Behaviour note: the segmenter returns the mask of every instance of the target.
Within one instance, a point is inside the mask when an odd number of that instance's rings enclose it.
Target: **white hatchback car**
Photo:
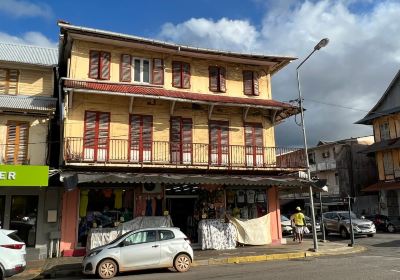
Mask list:
[[[10,230],[0,229],[0,279],[3,279],[19,273],[23,271],[26,266],[26,262],[25,258],[26,256],[26,247],[24,242],[15,234],[16,230]]]
[[[158,228],[148,228],[127,232],[110,243],[106,245],[95,248],[88,252],[83,261],[83,273],[91,275],[95,274],[104,279],[112,278],[119,272],[157,268],[168,268],[173,267],[179,272],[184,272],[188,271],[193,261],[193,250],[190,244],[190,240],[178,228],[168,227],[162,227]]]

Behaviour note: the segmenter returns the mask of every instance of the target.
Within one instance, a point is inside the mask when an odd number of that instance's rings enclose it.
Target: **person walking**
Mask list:
[[[306,226],[305,217],[303,213],[302,214],[301,209],[300,207],[296,207],[296,213],[291,216],[291,219],[295,226],[295,238],[299,241],[297,242],[302,243],[303,239],[304,230],[304,226]]]

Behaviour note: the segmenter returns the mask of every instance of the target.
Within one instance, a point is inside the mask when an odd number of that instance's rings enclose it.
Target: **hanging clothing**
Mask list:
[[[114,208],[117,209],[121,209],[122,207],[122,200],[123,190],[117,189],[115,190],[114,191],[114,197],[115,195],[114,204]]]
[[[247,203],[251,204],[255,203],[255,198],[256,192],[253,190],[247,190],[246,193],[247,199]]]
[[[146,199],[146,208],[145,215],[148,216],[152,216],[153,214],[153,208],[152,204],[153,200],[150,198],[148,199]]]
[[[241,190],[239,190],[239,192],[238,190],[236,194],[237,196],[237,203],[244,203],[245,201],[245,191]]]
[[[162,216],[162,198],[156,198],[156,204],[155,215],[158,216]]]
[[[133,190],[127,190],[125,193],[124,197],[123,206],[126,208],[133,208],[133,200],[134,194]]]
[[[136,199],[136,206],[135,217],[143,216],[145,211],[144,206],[144,201],[142,197],[143,196],[138,196]]]
[[[81,217],[85,217],[87,215],[88,197],[89,190],[81,190],[80,195],[80,199],[79,216]]]

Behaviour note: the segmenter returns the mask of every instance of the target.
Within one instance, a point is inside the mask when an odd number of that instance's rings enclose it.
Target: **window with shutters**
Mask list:
[[[172,61],[172,76],[173,74],[172,84],[174,87],[181,88],[190,88],[190,64],[185,62],[176,61]]]
[[[89,78],[95,79],[108,80],[110,79],[110,73],[111,55],[109,52],[97,51],[90,51],[89,70]]]
[[[229,162],[229,123],[224,121],[210,121],[209,126],[209,135],[210,147],[209,145],[210,153],[210,163],[214,165],[227,165]]]
[[[121,55],[120,70],[120,81],[123,82],[131,82],[131,56],[128,54],[123,54]]]
[[[143,83],[150,83],[151,65],[150,61],[149,59],[139,58],[132,58],[133,76],[133,80],[134,82]]]
[[[258,73],[254,71],[249,71],[245,70],[247,71],[243,71],[243,76],[244,94],[247,95],[253,95],[258,96],[259,94]]]
[[[0,68],[0,94],[16,94],[18,93],[18,89],[19,71],[15,69],[10,69]]]
[[[210,91],[219,92],[226,92],[226,71],[224,67],[210,66],[209,69],[209,87]]]
[[[7,124],[7,132],[6,149],[5,160],[6,164],[26,164],[27,162],[28,147],[29,131],[29,123],[27,122],[9,121]]]
[[[245,140],[246,162],[246,166],[263,166],[264,162],[263,143],[263,129],[262,124],[256,123],[245,123]]]
[[[153,120],[153,116],[141,115],[130,115],[130,129],[129,138],[130,136],[129,145],[129,150],[130,152],[129,157],[130,161],[135,162],[152,162],[152,140]]]
[[[107,161],[109,154],[109,135],[110,117],[110,113],[98,112],[90,111],[86,111],[85,114],[84,137],[83,150],[83,154],[84,160],[91,161]]]
[[[171,162],[174,163],[179,163],[188,164],[192,162],[192,151],[193,147],[192,142],[192,119],[188,118],[176,117],[171,117],[170,126],[171,124],[170,135],[170,140]]]
[[[150,83],[157,85],[164,85],[164,65],[163,60],[155,57],[152,61],[148,59],[142,58],[133,57],[128,54],[121,54],[120,77],[120,82],[130,82],[132,81],[136,83]]]

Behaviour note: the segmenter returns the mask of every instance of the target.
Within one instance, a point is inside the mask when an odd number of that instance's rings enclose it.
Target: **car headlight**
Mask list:
[[[88,257],[92,257],[95,256],[101,252],[103,250],[96,250],[94,251],[90,253],[89,253]]]

